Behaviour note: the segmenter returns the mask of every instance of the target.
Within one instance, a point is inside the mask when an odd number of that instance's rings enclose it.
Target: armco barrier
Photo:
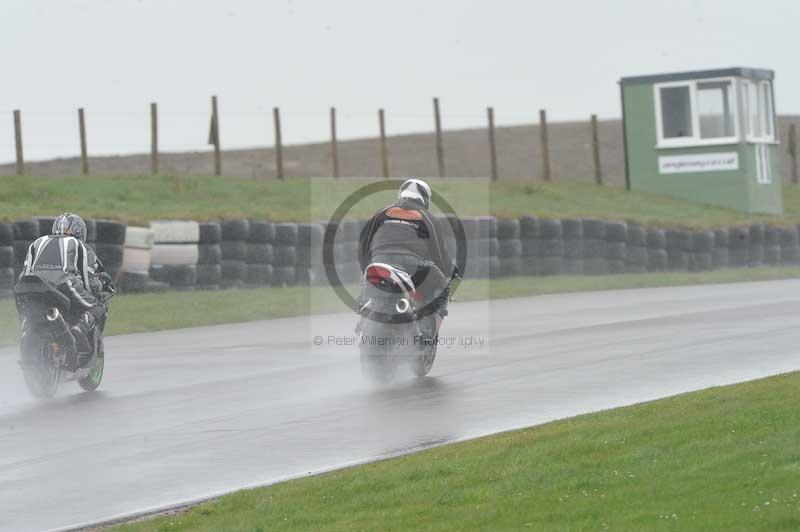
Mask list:
[[[747,226],[707,230],[663,229],[590,218],[542,219],[530,215],[511,220],[482,216],[461,219],[467,241],[466,278],[572,274],[600,275],[627,272],[695,271],[765,265],[800,265],[800,231],[797,226],[773,227],[758,222]],[[119,222],[107,220],[87,220],[88,243],[115,278],[123,292],[226,287],[316,285],[328,282],[321,255],[326,224],[238,220],[218,222],[153,221],[150,228],[128,227]],[[30,243],[53,224],[51,217],[41,216],[0,224],[0,297],[9,297]],[[365,221],[346,219],[336,226],[333,252],[340,278],[345,284],[358,281],[361,273],[357,263],[358,240]],[[438,218],[447,247],[455,255],[456,243],[446,217]]]

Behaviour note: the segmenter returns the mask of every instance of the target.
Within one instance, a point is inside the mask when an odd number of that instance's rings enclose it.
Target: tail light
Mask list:
[[[366,280],[372,285],[379,286],[391,281],[391,271],[383,266],[371,265],[366,268],[365,276]]]

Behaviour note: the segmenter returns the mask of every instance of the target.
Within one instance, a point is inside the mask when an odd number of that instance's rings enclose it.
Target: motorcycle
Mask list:
[[[70,327],[75,316],[72,300],[65,293],[73,281],[69,280],[57,286],[36,275],[26,275],[19,280],[14,290],[17,309],[21,322],[20,355],[19,362],[27,387],[34,396],[40,398],[52,398],[62,382],[75,380],[85,391],[94,391],[100,386],[104,370],[104,352],[102,326],[95,326],[89,335],[88,341],[90,348],[90,353],[79,353]],[[100,299],[104,304],[115,294],[103,291]]]
[[[364,302],[359,311],[361,318],[356,328],[359,338],[360,360],[362,372],[366,378],[379,383],[388,383],[394,380],[404,365],[417,377],[423,377],[429,373],[435,361],[438,341],[435,314],[426,312],[430,307],[426,305],[418,287],[426,272],[417,272],[413,277],[406,272],[389,264],[373,263],[366,267],[362,281]],[[458,277],[455,273],[447,283],[448,289]]]

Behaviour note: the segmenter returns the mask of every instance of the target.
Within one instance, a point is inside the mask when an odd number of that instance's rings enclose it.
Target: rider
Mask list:
[[[40,237],[29,246],[22,275],[35,275],[44,279],[59,287],[65,283],[65,290],[73,303],[79,310],[74,316],[78,318],[71,329],[76,342],[78,352],[83,354],[91,352],[88,336],[95,327],[104,328],[108,309],[101,299],[101,293],[106,292],[113,295],[115,291],[114,283],[93,251],[85,246],[86,232],[86,224],[80,216],[70,213],[64,213],[56,218],[51,229],[52,234]]]
[[[422,275],[423,279],[415,283],[435,310],[436,326],[431,337],[436,336],[443,319],[447,314],[447,305],[449,294],[447,279],[457,274],[457,268],[446,246],[440,224],[430,213],[431,187],[421,179],[407,179],[398,190],[396,202],[380,211],[367,222],[360,235],[358,258],[362,272],[369,263],[377,262],[391,265],[407,272],[416,281]]]

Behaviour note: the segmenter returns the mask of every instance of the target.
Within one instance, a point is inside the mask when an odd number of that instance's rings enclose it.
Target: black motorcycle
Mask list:
[[[79,353],[70,327],[79,319],[80,312],[73,308],[72,300],[66,295],[71,279],[57,286],[36,275],[22,276],[14,288],[17,309],[21,322],[20,357],[19,363],[27,386],[33,395],[40,398],[49,398],[55,395],[61,382],[76,380],[84,390],[93,391],[99,387],[103,376],[104,364],[103,333],[100,325],[94,327],[88,338],[90,353]],[[103,292],[100,300],[104,303],[113,296],[113,292]]]
[[[414,376],[421,377],[427,375],[434,364],[438,341],[434,316],[418,289],[420,272],[416,272],[413,277],[406,272],[388,264],[372,263],[364,270],[362,304],[360,310],[361,319],[357,327],[362,372],[368,379],[382,383],[392,382],[403,367],[407,367]],[[454,275],[448,282],[448,288],[458,277]]]

